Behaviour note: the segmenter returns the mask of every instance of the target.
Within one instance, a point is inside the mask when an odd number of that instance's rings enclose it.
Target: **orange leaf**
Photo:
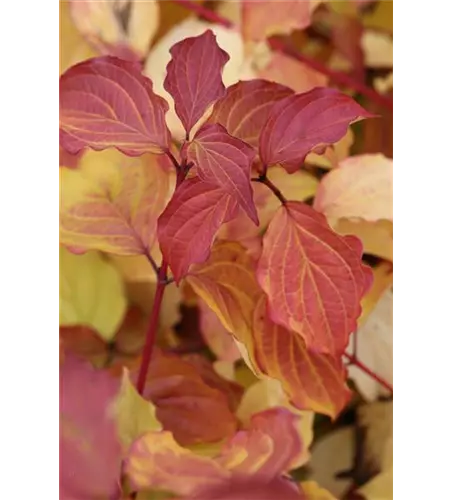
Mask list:
[[[133,486],[138,489],[159,489],[169,491],[181,495],[188,495],[200,488],[215,485],[228,477],[229,473],[213,460],[209,458],[198,456],[181,446],[175,441],[170,432],[150,432],[137,439],[131,447],[128,458],[125,464],[125,472],[129,477]]]
[[[147,55],[150,43],[157,31],[159,24],[159,7],[158,2],[151,0],[134,0],[126,2],[90,0],[71,0],[70,5],[73,22],[78,29],[85,37],[100,53],[114,55],[125,59],[140,60]]]
[[[296,29],[303,29],[310,25],[312,12],[319,2],[314,0],[285,0],[274,2],[251,0],[247,0],[243,2],[242,13],[242,29],[243,35],[246,40],[262,40],[270,36],[277,34],[287,34]]]
[[[141,158],[127,158],[115,151],[99,153],[90,152],[82,157],[79,168],[74,170],[60,168],[60,241],[66,245],[99,250],[121,255],[149,254],[155,240],[157,227],[157,219],[164,207],[169,194],[169,175],[159,164],[155,156],[147,155]]]
[[[257,372],[281,381],[284,389],[294,405],[301,409],[312,410],[334,416],[342,409],[349,397],[345,384],[346,374],[339,357],[309,352],[301,336],[275,324],[266,316],[263,324],[259,316],[255,318],[256,308],[260,314],[265,306],[265,296],[258,285],[255,274],[255,264],[242,246],[234,242],[224,242],[215,244],[210,258],[205,264],[194,267],[186,279],[196,292],[218,316],[225,328],[233,334],[246,347],[251,363]]]
[[[314,204],[315,209],[325,214],[329,220],[334,221],[340,218],[360,218],[373,222],[381,219],[392,220],[393,216],[393,160],[388,158],[381,154],[368,154],[351,157],[341,162],[338,168],[331,171],[321,181]]]
[[[233,338],[223,325],[214,312],[206,305],[204,301],[200,300],[198,305],[200,312],[200,330],[207,345],[219,360],[226,361],[232,363],[239,359],[240,359],[240,354],[234,341]]]
[[[349,336],[356,328],[361,309],[360,299],[371,284],[372,271],[361,263],[362,247],[358,239],[351,236],[340,237],[329,226],[324,216],[303,203],[290,202],[281,207],[271,222],[264,237],[263,250],[258,266],[257,276],[260,284],[268,296],[271,317],[274,321],[299,334],[306,343],[308,349],[318,352],[335,354],[343,351],[347,345]]]
[[[143,75],[139,64],[109,56],[104,56],[87,60],[71,67],[60,78],[59,94],[60,98],[60,145],[72,155],[87,147],[97,150],[115,147],[129,156],[138,156],[146,152],[162,153],[169,148],[170,135],[165,122],[165,114],[169,107],[164,99],[154,93],[151,80]]]
[[[341,361],[340,357],[308,351],[306,344],[301,336],[296,333],[274,323],[269,319],[264,296],[256,308],[253,334],[256,358],[261,371],[271,377],[280,380],[292,404],[301,409],[309,410],[335,417],[344,407],[351,395],[346,385],[346,371]]]
[[[258,299],[263,293],[256,280],[254,262],[241,245],[235,242],[222,242],[216,244],[213,248],[209,259],[205,264],[194,266],[186,279],[195,291],[217,315],[227,330],[233,333],[236,338],[243,343],[248,344],[252,327],[254,309]]]

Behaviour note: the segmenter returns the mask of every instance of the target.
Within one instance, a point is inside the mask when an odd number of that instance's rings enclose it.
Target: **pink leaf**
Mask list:
[[[201,180],[217,185],[230,194],[232,198],[240,205],[254,223],[259,224],[257,212],[253,199],[253,191],[251,185],[250,177],[252,162],[255,156],[255,152],[249,145],[237,138],[230,136],[222,126],[218,124],[204,126],[197,134],[187,148],[187,159],[193,161],[197,168],[197,173]]]
[[[266,121],[269,113],[274,103],[288,96],[294,94],[292,90],[282,85],[264,80],[257,79],[248,81],[241,81],[229,87],[226,92],[225,96],[215,103],[213,111],[209,119],[209,123],[218,123],[224,126],[229,134],[233,136],[241,139],[252,146],[257,149],[259,141],[259,136],[263,125]]]
[[[117,438],[116,425],[109,412],[109,408],[119,391],[121,380],[113,377],[107,372],[94,369],[90,364],[80,360],[67,352],[60,370],[60,499],[65,500],[73,499],[86,500],[97,498],[110,498],[117,494],[119,487],[121,459],[121,447]]]
[[[203,182],[200,178],[196,177],[187,180],[180,186],[158,220],[158,234],[161,250],[164,257],[169,263],[170,267],[177,283],[186,274],[191,264],[204,262],[208,258],[213,240],[221,225],[237,216],[238,206],[235,200],[220,187],[210,183]]]
[[[314,150],[319,152],[341,139],[346,133],[350,124],[363,118],[375,116],[366,111],[350,97],[334,89],[326,88],[316,88],[308,92],[287,97],[277,102],[272,108],[267,121],[263,127],[259,142],[259,148],[261,159],[265,165],[270,166],[280,164],[290,173],[295,172],[301,165],[308,153]]]
[[[98,151],[114,146],[128,156],[138,156],[146,152],[161,153],[169,148],[170,135],[165,122],[165,114],[168,109],[168,105],[165,100],[153,93],[152,82],[142,74],[139,64],[109,56],[105,56],[87,60],[70,68],[60,77],[60,145],[71,154],[75,154],[87,146]]]
[[[170,50],[172,58],[167,67],[167,75],[164,83],[164,87],[174,99],[176,112],[182,122],[188,136],[192,128],[202,116],[207,107],[223,95],[226,90],[222,80],[222,71],[224,66],[229,59],[229,55],[218,46],[214,33],[209,29],[199,36],[187,38],[176,44]]]

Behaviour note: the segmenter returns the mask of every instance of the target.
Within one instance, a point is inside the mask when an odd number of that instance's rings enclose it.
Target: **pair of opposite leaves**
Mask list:
[[[290,173],[295,172],[308,153],[336,142],[345,134],[351,122],[370,115],[352,99],[332,89],[318,88],[303,94],[297,94],[283,86],[262,80],[240,82],[225,90],[220,74],[229,57],[216,43],[213,33],[209,30],[202,35],[184,40],[171,49],[172,59],[168,65],[165,87],[174,98],[176,111],[186,131],[187,138],[180,151],[182,164],[194,163],[195,175],[180,182],[158,221],[158,237],[163,256],[178,282],[186,274],[191,264],[203,262],[208,258],[213,239],[222,224],[235,218],[241,209],[257,224],[258,220],[250,179],[253,160],[265,168],[280,164]],[[356,238],[339,236],[330,229],[323,216],[301,202],[288,202],[275,214],[264,239],[264,248],[258,267],[258,279],[268,298],[272,318],[282,325],[301,334],[308,346],[317,351],[337,354],[344,350],[359,313],[359,301],[368,284],[368,274],[361,264],[362,247]],[[152,91],[152,82],[142,75],[138,65],[107,56],[88,60],[69,69],[60,79],[60,144],[73,155],[88,146],[96,150],[115,147],[127,155],[136,156],[146,153],[170,154],[171,138],[165,123],[166,102]],[[149,252],[149,241],[141,241],[132,248],[122,248],[120,242],[113,246],[114,252],[126,255]],[[213,103],[213,111],[207,123],[198,128],[201,119]],[[190,133],[198,129],[190,141]]]

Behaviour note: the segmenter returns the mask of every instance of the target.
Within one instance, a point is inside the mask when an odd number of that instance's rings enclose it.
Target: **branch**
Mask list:
[[[388,383],[388,382],[371,370],[365,365],[359,361],[356,357],[345,352],[344,355],[349,361],[351,365],[354,365],[389,391],[393,394],[393,389],[392,385]]]
[[[279,189],[267,178],[265,174],[264,174],[257,177],[251,178],[251,181],[256,182],[262,183],[270,189],[280,201],[284,206],[287,202],[287,200]]]
[[[381,94],[345,73],[332,70],[319,61],[312,58],[295,50],[282,40],[272,37],[267,40],[271,48],[281,52],[290,57],[294,58],[315,70],[327,76],[335,83],[349,88],[365,96],[370,100],[389,110],[393,110],[393,99]],[[191,0],[173,0],[173,2],[190,10],[209,22],[216,23],[228,28],[235,27],[231,21],[208,8]]]

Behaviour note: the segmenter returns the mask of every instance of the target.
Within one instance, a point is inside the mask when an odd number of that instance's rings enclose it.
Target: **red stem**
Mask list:
[[[166,286],[172,282],[167,276],[169,264],[163,257],[157,276],[157,287],[153,305],[147,330],[145,344],[139,369],[138,379],[136,388],[138,393],[142,396],[145,387],[147,375],[156,339],[158,327],[158,321],[164,293]],[[192,165],[184,162],[177,164],[176,190],[185,179],[188,172]]]
[[[264,175],[261,176],[253,178],[251,178],[251,181],[258,182],[263,184],[269,188],[281,202],[284,206],[287,202],[287,200],[277,186],[272,182]]]
[[[344,355],[349,361],[351,365],[355,365],[358,368],[376,381],[381,385],[391,392],[392,395],[393,389],[392,385],[388,383],[388,382],[371,370],[354,356],[344,352]]]
[[[164,291],[166,287],[168,264],[165,260],[163,260],[158,275],[157,287],[148,327],[146,335],[146,339],[139,371],[137,386],[137,390],[140,395],[143,395],[148,370],[151,359],[156,338],[159,317]]]
[[[277,38],[271,38],[267,40],[271,48],[281,52],[302,62],[313,69],[327,76],[336,83],[347,87],[365,96],[376,103],[392,111],[393,109],[393,99],[383,95],[359,81],[344,73],[332,70],[320,62],[295,50],[282,40]],[[197,3],[190,0],[174,0],[172,1],[194,12],[203,18],[213,23],[219,24],[228,28],[233,28],[234,26],[232,22],[215,12]]]

